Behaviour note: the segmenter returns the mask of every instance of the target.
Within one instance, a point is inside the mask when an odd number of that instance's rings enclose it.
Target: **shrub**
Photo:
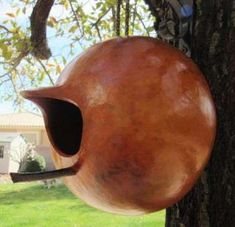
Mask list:
[[[44,157],[40,155],[36,155],[33,157],[28,158],[26,162],[25,163],[23,170],[23,172],[35,172],[44,171],[46,166],[46,163]]]

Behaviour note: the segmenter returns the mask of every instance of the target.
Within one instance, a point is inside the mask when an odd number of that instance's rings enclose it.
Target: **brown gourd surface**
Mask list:
[[[92,206],[105,211],[128,215],[137,215],[152,212],[168,207],[182,198],[193,186],[209,159],[215,136],[216,120],[214,104],[207,84],[202,74],[192,60],[176,49],[156,39],[144,37],[130,37],[126,38],[116,38],[94,45],[70,63],[64,70],[54,87],[23,92],[24,96],[39,105],[43,113],[48,134],[52,147],[52,152],[57,168],[73,167],[77,171],[76,175],[63,178],[65,183],[73,193]]]

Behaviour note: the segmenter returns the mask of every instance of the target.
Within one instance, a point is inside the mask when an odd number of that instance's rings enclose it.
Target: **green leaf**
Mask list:
[[[3,52],[7,51],[8,46],[2,42],[0,42],[0,48],[2,51]]]
[[[8,47],[9,46],[3,43],[0,43],[0,48],[2,51],[2,56],[7,60],[9,60],[10,59],[12,55],[12,53],[11,49]]]
[[[64,65],[68,62],[67,61],[64,56],[62,56],[62,60]]]
[[[77,25],[73,25],[69,30],[69,32],[73,33],[74,32],[78,29],[78,26]]]
[[[10,60],[12,56],[12,52],[10,50],[9,52],[9,48],[8,51],[3,53],[3,57],[4,56],[6,60]]]
[[[96,5],[96,9],[100,8],[101,7],[103,3],[101,2],[97,2]]]

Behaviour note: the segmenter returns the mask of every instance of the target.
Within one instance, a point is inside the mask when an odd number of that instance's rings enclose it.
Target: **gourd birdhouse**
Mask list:
[[[71,175],[64,178],[65,183],[73,193],[92,206],[105,211],[128,215],[137,215],[155,211],[165,208],[177,202],[192,188],[208,161],[214,141],[216,124],[215,109],[209,88],[202,74],[192,60],[176,49],[167,44],[152,38],[142,37],[128,37],[126,38],[115,38],[95,45],[73,60],[64,70],[54,87],[23,92],[24,97],[31,100],[39,106],[43,114],[47,131],[52,147],[53,158],[58,169],[63,168],[69,168],[73,170]]]

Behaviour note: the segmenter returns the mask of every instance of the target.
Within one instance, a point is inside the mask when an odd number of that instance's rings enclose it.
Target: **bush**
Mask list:
[[[46,166],[46,163],[44,157],[40,155],[35,155],[37,156],[28,158],[25,164],[22,172],[37,172],[44,171]]]

